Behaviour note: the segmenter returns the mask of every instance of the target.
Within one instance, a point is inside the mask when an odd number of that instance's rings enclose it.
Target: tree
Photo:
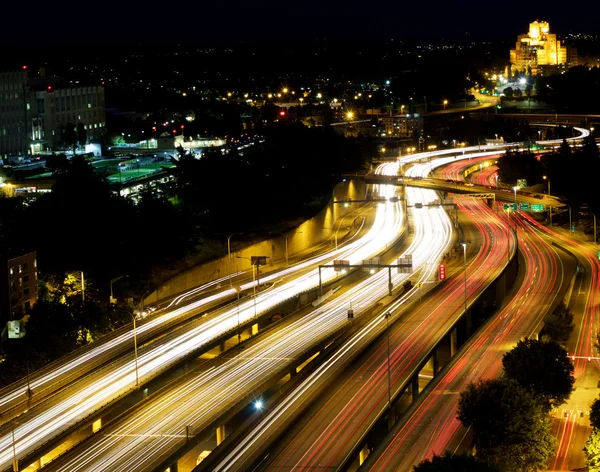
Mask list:
[[[600,471],[600,430],[595,426],[591,434],[586,443],[584,449],[587,459],[587,464],[590,472],[596,472]]]
[[[571,155],[571,148],[569,144],[564,137],[563,140],[560,146],[559,151],[559,155],[562,157],[567,157]]]
[[[62,133],[62,140],[65,145],[73,150],[73,154],[75,154],[77,143],[78,136],[75,127],[73,123],[67,122],[64,126]]]
[[[63,173],[67,171],[68,167],[68,159],[64,153],[57,154],[53,154],[46,157],[46,169],[55,175]]]
[[[552,313],[548,314],[544,320],[544,326],[542,330],[542,334],[548,337],[550,340],[563,345],[567,342],[574,328],[573,318],[573,314],[570,312],[565,304],[561,302],[553,311]]]
[[[434,455],[432,459],[425,460],[418,465],[413,467],[414,472],[495,472],[499,470],[481,461],[474,457],[465,455],[452,455],[450,452],[446,451],[442,456]]]
[[[85,148],[85,145],[87,141],[87,132],[83,123],[79,122],[77,125],[76,132],[76,140],[79,145],[81,148]]]
[[[504,93],[507,98],[512,98],[514,94],[514,89],[513,91],[512,87],[507,87],[504,89]]]
[[[465,391],[461,393],[457,417],[463,425],[472,429],[478,458],[507,472],[518,471],[536,471],[543,468],[554,452],[556,441],[550,433],[550,421],[537,400],[526,390],[513,380],[507,379],[494,379],[468,385]]]
[[[516,381],[524,388],[540,400],[545,412],[564,403],[573,391],[574,379],[573,373],[574,367],[564,348],[555,342],[527,339],[519,342],[515,348],[503,356],[502,364],[507,377]]]
[[[592,403],[590,410],[590,422],[592,427],[595,428],[600,429],[600,399],[595,399]]]

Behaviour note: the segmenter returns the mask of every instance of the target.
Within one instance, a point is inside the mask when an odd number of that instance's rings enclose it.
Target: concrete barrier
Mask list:
[[[162,284],[144,300],[145,306],[156,302],[185,292],[207,282],[237,271],[251,269],[250,261],[246,259],[252,256],[267,256],[270,269],[285,261],[285,239],[283,235],[277,234],[272,238],[243,248],[231,253],[231,262],[229,263],[225,247],[223,257],[205,262],[187,270]],[[332,229],[336,220],[356,210],[357,204],[352,204],[347,208],[341,204],[334,204],[333,200],[350,199],[364,199],[366,195],[366,184],[359,181],[345,181],[336,185],[330,201],[318,214],[287,233],[288,258],[291,258],[328,238],[333,238],[335,233]],[[338,238],[343,234],[344,230],[339,230]]]

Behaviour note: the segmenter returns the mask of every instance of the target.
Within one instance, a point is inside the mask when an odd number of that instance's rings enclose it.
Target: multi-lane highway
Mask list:
[[[140,347],[137,364],[131,351],[132,333],[127,331],[83,353],[68,359],[69,363],[59,363],[48,373],[32,379],[33,395],[38,395],[45,382],[54,382],[57,375],[79,376],[79,364],[90,362],[94,366],[82,369],[92,373],[76,382],[70,382],[71,377],[60,379],[61,386],[69,381],[59,392],[21,415],[17,423],[7,424],[0,428],[0,467],[8,467],[14,456],[21,457],[26,456],[58,435],[72,428],[75,424],[134,388],[137,374],[142,382],[167,370],[185,356],[225,333],[234,334],[239,324],[243,324],[296,295],[318,285],[318,275],[315,268],[318,264],[324,264],[339,256],[356,263],[371,257],[396,239],[400,231],[400,213],[396,212],[395,218],[385,218],[385,210],[378,210],[382,215],[375,226],[362,237],[349,241],[338,253],[331,251],[262,278],[261,284],[273,284],[270,289],[258,294],[255,298],[248,298],[195,321],[181,329],[167,334],[156,341]],[[174,304],[164,314],[138,327],[138,336],[144,336],[144,327],[149,326],[162,330],[161,322],[192,311],[201,313],[220,297],[230,297],[236,293],[236,288],[222,290],[211,296],[181,306]],[[18,386],[7,393],[5,403],[22,401],[23,385]],[[332,269],[326,269],[321,272],[324,281],[336,279],[337,275]],[[256,282],[242,283],[240,291],[252,290]],[[122,356],[107,364],[107,359],[113,358],[120,352]],[[97,357],[104,352],[102,360]],[[282,282],[275,286],[274,281]]]
[[[382,471],[410,471],[414,465],[435,454],[440,454],[447,449],[454,451],[459,447],[465,432],[456,417],[459,394],[470,382],[497,377],[502,369],[502,356],[522,338],[540,332],[542,318],[564,297],[577,265],[571,256],[551,245],[551,240],[539,231],[538,226],[532,226],[530,219],[515,215],[512,221],[518,224],[519,247],[525,263],[523,279],[517,291],[507,304],[468,343],[454,360],[443,376],[435,381],[424,396],[411,408],[401,424],[388,436],[389,440],[370,458],[364,469]]]
[[[380,272],[350,291],[307,316],[278,330],[255,345],[249,345],[243,355],[214,367],[192,379],[187,379],[120,422],[103,431],[96,440],[90,441],[50,466],[48,470],[104,470],[110,462],[110,470],[146,470],[179,448],[184,440],[182,433],[188,425],[195,431],[201,430],[226,409],[260,386],[265,378],[289,367],[297,356],[308,347],[334,332],[347,323],[347,312],[349,305],[353,308],[355,316],[359,316],[387,293],[387,272]],[[371,231],[374,241],[367,251],[347,251],[338,256],[354,263],[367,258],[376,250],[380,251],[395,240],[401,229],[401,207],[397,202],[378,205],[376,219]],[[411,248],[414,266],[418,268],[445,250],[448,238],[440,231],[450,232],[449,222],[444,212],[439,208],[435,214],[442,224],[434,228],[432,215],[422,215],[423,225],[416,225],[415,243]],[[382,196],[393,196],[394,187],[381,186]],[[393,279],[395,284],[407,275],[396,274]],[[396,172],[397,164],[387,165],[389,172]],[[147,455],[146,448],[152,448],[153,456]]]
[[[387,368],[388,354],[386,339],[380,337],[371,349],[352,364],[352,369],[330,385],[322,398],[309,409],[304,409],[306,402],[288,402],[265,414],[264,418],[231,453],[214,470],[244,470],[264,454],[265,448],[275,440],[274,430],[282,431],[292,421],[291,429],[270,448],[270,452],[261,465],[262,470],[290,470],[311,469],[336,470],[346,465],[352,452],[375,422],[386,410],[388,398]],[[402,391],[425,355],[452,326],[464,311],[465,287],[461,278],[447,282],[432,298],[408,313],[401,313],[400,307],[385,308],[394,315],[393,321],[401,319],[390,328],[390,384],[392,397]],[[507,262],[507,252],[504,225],[484,203],[466,197],[460,204],[481,233],[483,239],[481,247],[467,269],[471,274],[471,268],[483,266],[488,270],[476,272],[468,279],[466,295],[470,301],[497,276]],[[428,172],[429,164],[411,168],[415,174]],[[290,420],[290,410],[303,410],[300,418]],[[386,321],[381,313],[377,320],[382,330]],[[409,197],[409,203],[418,203],[419,196]],[[353,339],[346,344],[353,347],[357,340]],[[413,215],[420,215],[419,210],[415,209]],[[310,377],[305,383],[309,384],[314,380]]]

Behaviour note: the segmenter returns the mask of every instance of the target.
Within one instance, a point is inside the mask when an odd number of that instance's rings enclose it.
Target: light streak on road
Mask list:
[[[232,404],[239,400],[240,390],[245,391],[257,387],[265,376],[289,362],[303,350],[347,323],[347,309],[351,305],[357,317],[387,293],[387,271],[381,271],[338,299],[327,304],[290,326],[283,329],[244,351],[244,356],[234,359],[179,387],[169,395],[159,399],[140,415],[135,415],[107,437],[102,437],[87,451],[80,453],[65,465],[57,466],[57,470],[100,470],[106,468],[110,461],[110,470],[145,470],[143,461],[154,461],[144,449],[153,440],[152,450],[157,454],[181,446],[181,440],[178,436],[183,427],[191,425],[195,428],[201,428],[208,420],[208,415],[217,415],[224,404]],[[378,247],[372,248],[380,250],[393,241],[401,228],[401,213],[399,204],[395,203],[378,204],[376,220],[372,229],[379,238]],[[421,227],[416,237],[426,242],[420,252],[413,245],[413,265],[420,266],[426,260],[435,240],[439,240],[438,247],[443,245],[447,237],[434,231],[430,223]],[[370,254],[357,244],[357,250],[352,252],[345,250],[342,256],[358,262]],[[396,189],[392,186],[378,186],[381,196],[393,196]],[[450,231],[446,213],[437,208],[432,214],[446,220],[445,230]],[[395,274],[394,283],[406,278],[407,274]],[[397,163],[385,166],[391,173],[396,171]],[[268,294],[274,296],[276,289]]]
[[[159,343],[140,349],[138,362],[140,379],[146,379],[164,370],[191,351],[228,332],[234,333],[238,325],[238,318],[242,324],[286,300],[318,285],[318,271],[314,270],[257,295],[256,300],[244,300],[230,308],[217,317],[207,319],[195,327],[176,337],[167,337]],[[71,426],[101,406],[111,401],[132,387],[135,381],[135,369],[132,356],[128,356],[124,361],[106,371],[105,375],[83,387],[67,399],[38,414],[31,410],[31,419],[15,428],[16,448],[17,456],[22,456]],[[352,265],[370,258],[395,241],[401,229],[402,215],[398,203],[377,204],[375,222],[364,237],[350,243],[338,252],[337,258],[349,260]],[[13,455],[11,434],[8,430],[0,439],[0,465],[9,465]],[[380,186],[381,196],[394,196],[395,188],[390,186]],[[324,269],[322,274],[325,281],[334,279],[338,275],[331,269]],[[397,172],[397,163],[390,163],[384,168],[391,173]],[[331,251],[329,260],[337,256]],[[186,306],[173,311],[190,309]]]
[[[557,300],[559,289],[564,284],[562,262],[556,251],[543,236],[525,220],[519,217],[519,247],[526,263],[525,278],[516,295],[497,315],[492,318],[455,358],[451,367],[437,383],[427,397],[421,399],[393,436],[379,456],[371,458],[366,470],[379,471],[411,471],[413,466],[435,454],[440,454],[462,436],[460,422],[455,418],[460,392],[464,390],[467,384],[478,380],[495,378],[500,374],[502,367],[502,356],[524,336],[530,337],[539,330],[543,317]]]

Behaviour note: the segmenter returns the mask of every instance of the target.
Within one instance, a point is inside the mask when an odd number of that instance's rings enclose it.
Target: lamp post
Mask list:
[[[133,327],[134,351],[135,365],[135,367],[136,387],[139,386],[138,364],[137,338],[136,323],[136,315],[132,313]],[[142,298],[142,302],[143,304],[143,300]]]
[[[240,232],[236,232],[229,235],[227,235],[223,233],[217,233],[215,234],[223,236],[227,239],[228,261],[228,267],[229,275],[230,277],[232,273],[231,266],[231,246],[230,242],[232,237],[235,235],[240,235],[244,234]],[[229,279],[230,287],[232,286],[231,277]]]
[[[464,241],[465,242],[461,242],[462,248],[463,246],[464,269],[464,304],[465,314],[467,311],[467,267],[466,250],[467,244],[470,244],[470,242]]]
[[[391,375],[390,352],[390,344],[389,323],[389,319],[392,313],[388,312],[384,315],[386,320],[387,344],[387,363],[388,385],[388,401],[389,415],[391,415]],[[387,421],[390,421],[389,417]]]
[[[116,304],[116,301],[113,296],[113,284],[122,278],[126,277],[130,277],[127,275],[123,275],[116,278],[110,280],[110,293],[109,304]]]
[[[571,234],[573,233],[572,220],[572,210],[570,206],[571,205],[565,204],[568,206],[569,212],[569,230]]]
[[[594,213],[590,212],[589,213],[593,216],[594,228],[594,243],[596,246],[597,242],[596,227],[596,215]]]
[[[513,187],[514,195],[514,201],[515,205],[517,203],[516,196],[518,187],[516,186]]]
[[[543,177],[544,180],[547,180],[547,195],[550,196],[550,190],[551,186],[549,177],[545,175]]]
[[[286,268],[289,264],[288,251],[288,236],[286,233],[282,232],[274,232],[283,236],[285,240],[285,252]],[[301,233],[303,233],[300,231],[293,231],[292,234]]]
[[[19,472],[19,468],[18,461],[16,453],[15,434],[15,425],[13,422],[12,429],[12,439],[13,459],[13,472]]]

